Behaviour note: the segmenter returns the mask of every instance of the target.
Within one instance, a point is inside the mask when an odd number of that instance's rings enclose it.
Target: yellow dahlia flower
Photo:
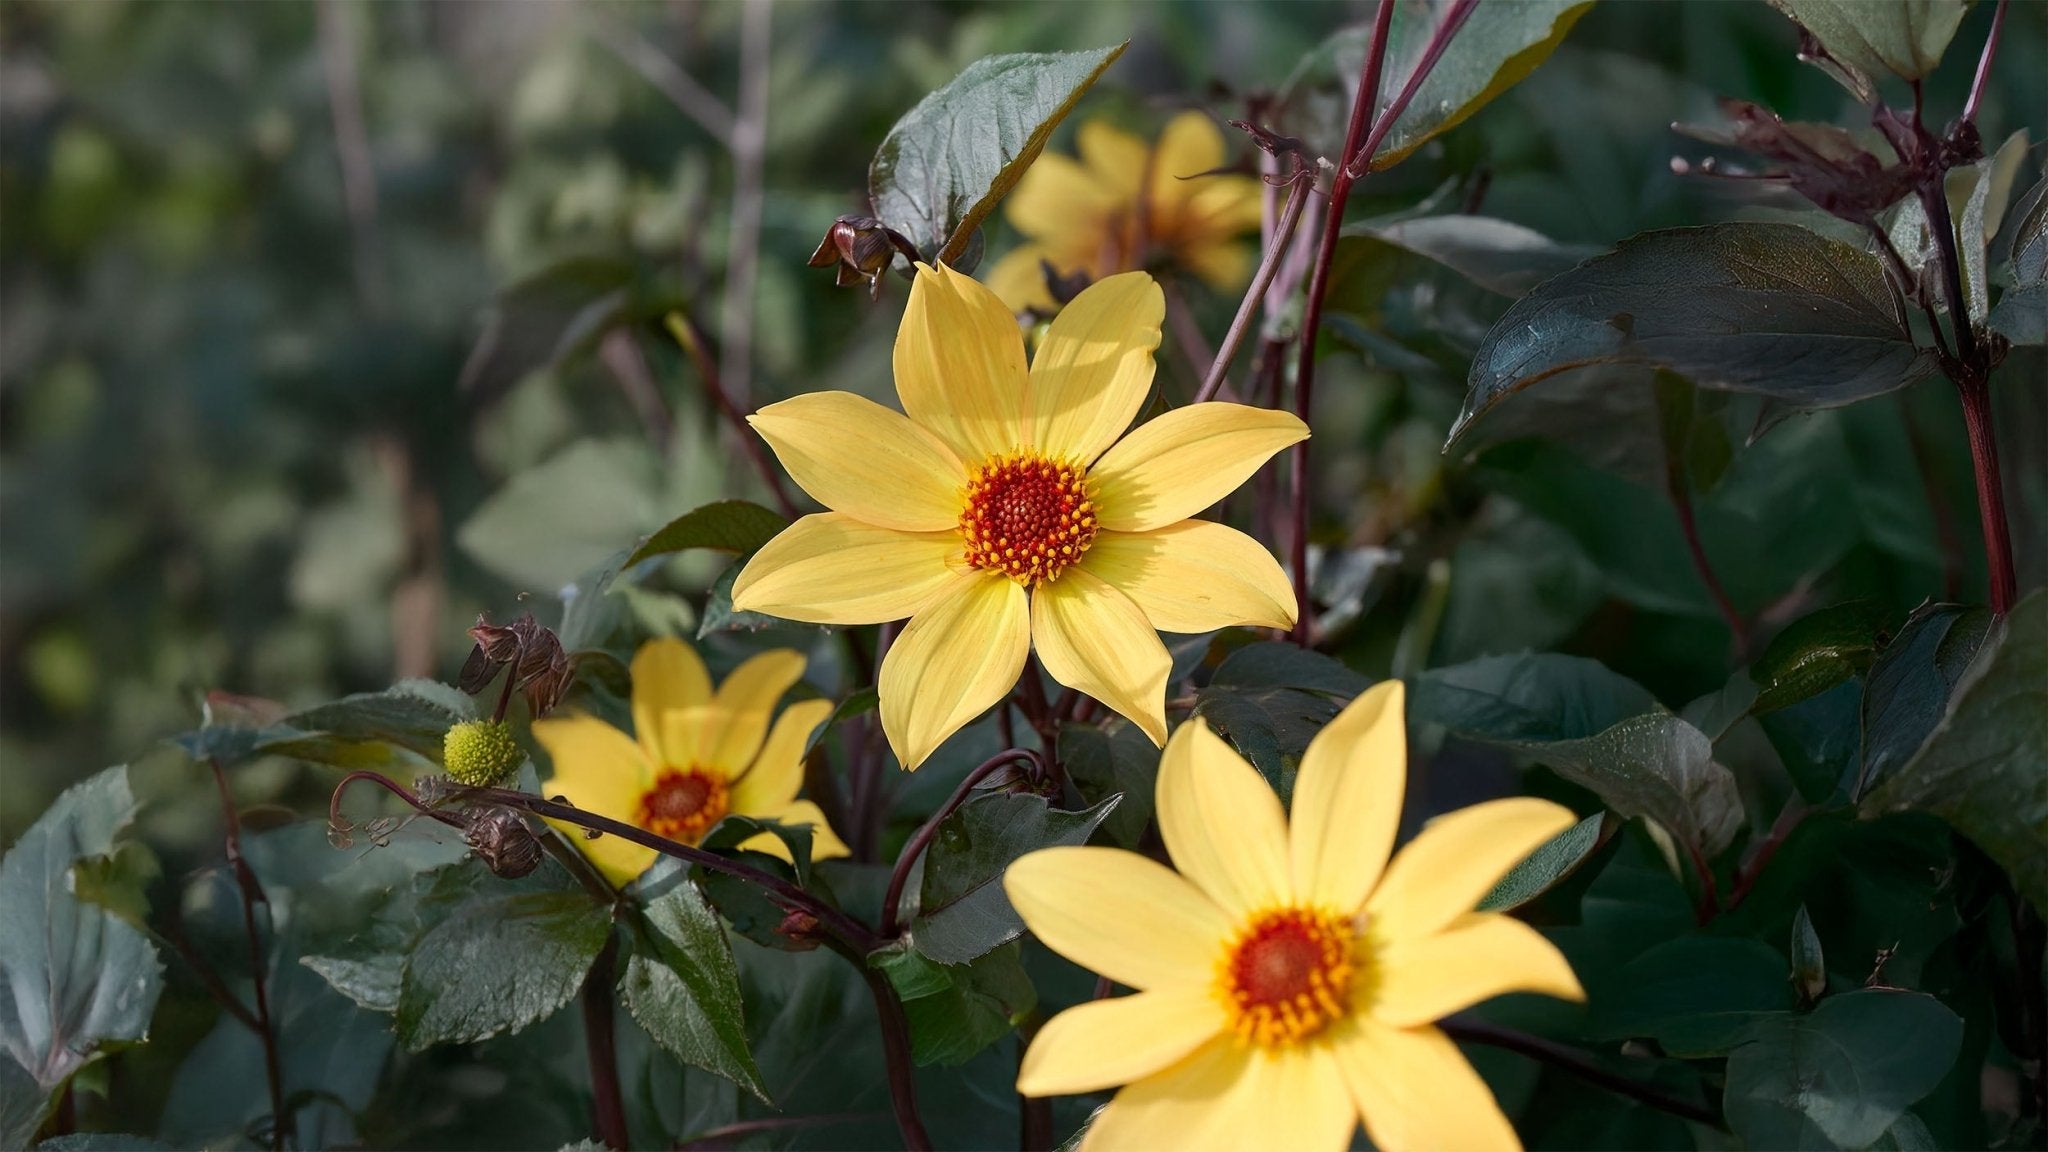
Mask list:
[[[552,758],[554,775],[542,784],[542,794],[687,844],[695,844],[728,813],[812,827],[814,859],[848,855],[815,802],[797,799],[808,738],[835,706],[828,699],[792,703],[769,725],[778,700],[804,674],[805,657],[787,648],[759,654],[745,661],[714,690],[704,662],[690,646],[675,638],[659,638],[642,645],[631,665],[633,737],[587,714],[536,720],[531,731]],[[615,886],[631,882],[653,862],[657,852],[610,835],[587,840],[579,827],[557,824]],[[763,832],[740,846],[790,859],[781,839]]]
[[[1158,820],[1177,873],[1137,853],[1094,847],[1052,848],[1027,855],[1006,871],[1005,889],[1031,931],[1055,951],[1139,992],[1084,1004],[1057,1015],[1037,1034],[1021,1065],[1017,1090],[1031,1096],[1092,1092],[1126,1084],[1088,1130],[1085,1148],[1344,1149],[1361,1117],[1374,1145],[1383,1150],[1516,1148],[1517,1137],[1484,1084],[1433,1021],[1495,995],[1521,990],[1583,1000],[1574,972],[1552,944],[1517,919],[1471,910],[1515,863],[1573,822],[1569,811],[1549,801],[1512,797],[1438,818],[1388,863],[1399,820],[1406,767],[1402,685],[1389,681],[1360,696],[1312,741],[1299,768],[1291,824],[1262,778],[1197,719],[1181,726],[1166,750],[1157,784]]]
[[[1169,655],[1155,631],[1194,633],[1240,624],[1290,628],[1297,609],[1287,578],[1264,547],[1230,527],[1188,518],[1230,493],[1275,452],[1309,435],[1291,414],[1222,403],[1197,404],[1170,411],[1122,436],[1148,395],[1163,309],[1161,290],[1142,272],[1109,277],[1081,293],[1049,326],[1027,371],[1021,334],[1011,313],[986,287],[948,268],[919,265],[893,354],[896,388],[907,416],[848,392],[813,392],[765,407],[749,418],[802,489],[833,511],[801,518],[756,553],[734,582],[734,607],[814,623],[856,625],[911,618],[881,666],[878,688],[882,725],[903,767],[915,769],[939,744],[1011,691],[1034,644],[1048,674],[1114,708],[1163,744]]]
[[[1061,276],[1084,273],[1099,280],[1117,272],[1166,265],[1189,273],[1223,291],[1244,287],[1256,262],[1252,245],[1237,238],[1260,227],[1263,187],[1256,177],[1207,174],[1227,163],[1224,137],[1206,114],[1192,111],[1175,116],[1165,127],[1155,147],[1100,120],[1081,124],[1076,140],[1080,161],[1047,151],[1033,163],[1006,201],[1006,218],[1027,239],[990,269],[989,285],[1012,310],[1054,311],[1040,262],[1050,262]]]

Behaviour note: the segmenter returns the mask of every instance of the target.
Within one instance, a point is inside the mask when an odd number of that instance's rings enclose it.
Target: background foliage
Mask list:
[[[841,699],[859,685],[843,646],[828,633],[731,617],[729,554],[697,549],[618,572],[639,539],[717,498],[770,499],[662,318],[686,314],[744,404],[830,387],[886,398],[901,281],[874,303],[802,264],[833,217],[864,209],[869,161],[892,123],[984,54],[1129,46],[1079,110],[1148,131],[1190,100],[1239,116],[1245,94],[1313,81],[1317,47],[1371,4],[785,5],[752,41],[738,4],[58,5],[0,5],[0,821],[9,925],[42,898],[89,923],[99,954],[73,957],[76,1035],[149,1043],[84,1067],[69,1092],[78,1128],[150,1133],[172,1146],[268,1141],[263,1048],[200,987],[203,967],[244,988],[250,963],[206,754],[230,760],[249,866],[270,898],[269,993],[300,1145],[559,1146],[590,1134],[575,986],[607,929],[553,864],[514,889],[416,825],[375,851],[330,849],[322,809],[339,765],[429,757],[468,701],[436,685],[391,691],[362,740],[302,709],[415,678],[453,681],[475,613],[534,610],[586,658],[582,702],[616,710],[624,661],[647,634],[698,635],[719,670],[772,643],[807,649],[815,689]],[[1766,4],[1597,4],[1549,61],[1466,123],[1360,186],[1332,281],[1316,410],[1314,535],[1329,662],[1225,643],[1176,651],[1201,713],[1284,789],[1306,735],[1370,679],[1411,678],[1418,757],[1407,821],[1516,789],[1554,796],[1588,815],[1546,880],[1499,898],[1551,932],[1594,994],[1586,1013],[1502,1000],[1480,1022],[1575,1044],[1685,1100],[1720,1100],[1730,1133],[1619,1097],[1523,1053],[1471,1049],[1532,1146],[2023,1146],[2011,1005],[2019,990],[1996,870],[1941,815],[2042,895],[2043,736],[2031,708],[2048,631],[2039,594],[1993,631],[1977,604],[1986,580],[1963,423],[1946,380],[1783,422],[1753,399],[1684,388],[1682,405],[1595,376],[1463,422],[1467,369],[1490,326],[1539,281],[1646,229],[1813,216],[1672,170],[1673,122],[1718,123],[1717,94],[1762,101],[1788,119],[1862,125],[1843,89],[1794,58],[1796,31]],[[676,958],[727,946],[704,900],[673,883],[626,961],[618,1057],[634,1133],[663,1141],[775,1115],[833,1119],[749,1138],[835,1147],[893,1141],[867,990],[825,952],[768,952],[774,925],[709,891],[734,930],[730,964],[699,972]],[[1018,1130],[1013,1024],[1090,994],[1087,977],[1036,947],[977,938],[1001,849],[940,842],[926,866],[914,939],[887,974],[908,1003],[927,1121],[942,1146],[1004,1143]],[[961,811],[965,829],[1138,844],[1149,816],[1152,759],[1127,727],[1074,724],[1057,738],[1086,817],[991,794]],[[1993,380],[2021,589],[2048,582],[2048,405],[2040,347],[2020,346]],[[818,866],[840,903],[873,921],[895,850],[999,739],[985,723],[888,789],[887,820],[859,862]],[[1980,121],[1987,146],[2047,127],[2048,21],[2040,4],[2015,3]],[[1543,241],[1505,261],[1483,237],[1465,252],[1392,215],[1426,201],[1441,214],[1469,201]],[[1696,570],[1663,485],[1674,454],[1693,488],[1702,544],[1749,634],[1735,639]],[[299,714],[247,747],[164,738],[242,714],[208,690],[263,696]],[[1979,4],[1925,89],[1930,110],[1960,107],[1991,11]],[[9,1038],[8,1107],[72,1071]],[[532,955],[512,996],[466,1006],[461,985],[511,955]],[[1682,856],[1699,853],[1731,906],[1702,926]],[[1168,340],[1160,386],[1185,399],[1208,366]],[[743,1002],[749,1046],[691,1011]],[[1191,308],[1213,340],[1236,302],[1193,291]],[[758,142],[719,116],[754,100],[768,110]],[[1989,783],[1967,773],[1991,755],[2019,766]],[[72,844],[29,830],[70,811]],[[1056,1131],[1071,1132],[1087,1104],[1058,1101]],[[1824,810],[1773,837],[1778,812]]]

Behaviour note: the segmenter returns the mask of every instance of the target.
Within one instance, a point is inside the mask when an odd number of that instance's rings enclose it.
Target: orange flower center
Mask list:
[[[1289,908],[1265,913],[1253,921],[1226,950],[1218,970],[1217,991],[1225,1005],[1232,1030],[1246,1039],[1265,1046],[1280,1046],[1312,1036],[1348,1012],[1354,970],[1352,922],[1311,909]]]
[[[1097,529],[1096,508],[1088,491],[1084,468],[1024,450],[991,458],[974,471],[968,482],[960,528],[966,544],[966,561],[974,568],[1001,572],[1027,587],[1054,580],[1092,545]]]
[[[642,796],[638,824],[645,829],[673,840],[694,844],[729,811],[729,798],[726,784],[721,776],[692,767],[684,770],[666,768],[658,775],[653,787]]]

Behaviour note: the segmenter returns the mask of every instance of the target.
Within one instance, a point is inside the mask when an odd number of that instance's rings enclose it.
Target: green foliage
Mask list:
[[[1809,1015],[1778,1015],[1756,1025],[1728,1060],[1727,1112],[1732,1128],[1755,1147],[1860,1149],[1874,1145],[1911,1105],[1927,1095],[1946,1074],[1962,1040],[1962,1021],[1938,1000],[1922,994],[1864,988],[1827,999]]]
[[[673,870],[666,892],[648,902],[620,987],[625,1006],[654,1039],[681,1061],[729,1079],[766,1101],[767,1097],[748,1044],[736,968],[723,925],[694,884]]]
[[[940,823],[926,852],[917,914],[910,924],[910,945],[920,954],[943,965],[969,964],[1021,935],[1025,927],[1001,888],[1001,876],[1008,866],[1026,853],[1048,847],[1083,844],[1120,802],[1112,796],[1082,812],[1059,811],[1042,797],[1024,794],[991,793],[969,799]]]
[[[784,518],[769,510],[746,501],[728,500],[706,505],[677,518],[653,534],[636,549],[626,561],[628,567],[650,557],[670,554],[689,549],[705,548],[750,555],[788,524]]]

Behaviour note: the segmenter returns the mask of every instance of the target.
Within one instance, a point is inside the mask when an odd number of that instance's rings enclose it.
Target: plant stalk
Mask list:
[[[225,772],[217,759],[208,759],[219,792],[224,821],[224,852],[240,894],[250,954],[254,1027],[262,1045],[271,1110],[271,1148],[281,1152],[295,1128],[292,1114],[286,1109],[281,1062],[275,1025],[270,1011],[265,974],[268,960],[256,919],[255,906],[260,903],[269,909],[268,897],[241,850],[239,819]]]
[[[1026,749],[1013,747],[1000,752],[982,763],[966,775],[949,798],[906,843],[892,871],[885,894],[880,923],[881,936],[891,939],[900,933],[899,907],[910,870],[919,856],[934,837],[940,824],[964,803],[974,787],[998,769],[1018,760],[1042,767],[1043,761],[1039,754]]]
[[[932,1145],[917,1109],[908,1026],[900,999],[883,974],[856,959],[874,999],[881,1031],[892,1109],[904,1141],[906,1152],[930,1152]]]
[[[612,998],[616,964],[617,937],[609,937],[586,976],[581,997],[588,1060],[593,1096],[594,1125],[598,1141],[610,1148],[624,1152],[631,1147],[618,1071],[615,1036],[615,1010]]]
[[[1193,404],[1213,400],[1227,378],[1227,373],[1291,241],[1314,183],[1313,173],[1305,169],[1297,172],[1290,182],[1290,193],[1276,228],[1251,285],[1248,289],[1200,388],[1194,397]]]
[[[1601,1088],[1675,1116],[1718,1129],[1726,1129],[1720,1113],[1709,1106],[1669,1095],[1657,1087],[1600,1067],[1586,1052],[1542,1037],[1466,1018],[1451,1018],[1437,1025],[1454,1040],[1496,1047],[1515,1052],[1564,1071]]]

